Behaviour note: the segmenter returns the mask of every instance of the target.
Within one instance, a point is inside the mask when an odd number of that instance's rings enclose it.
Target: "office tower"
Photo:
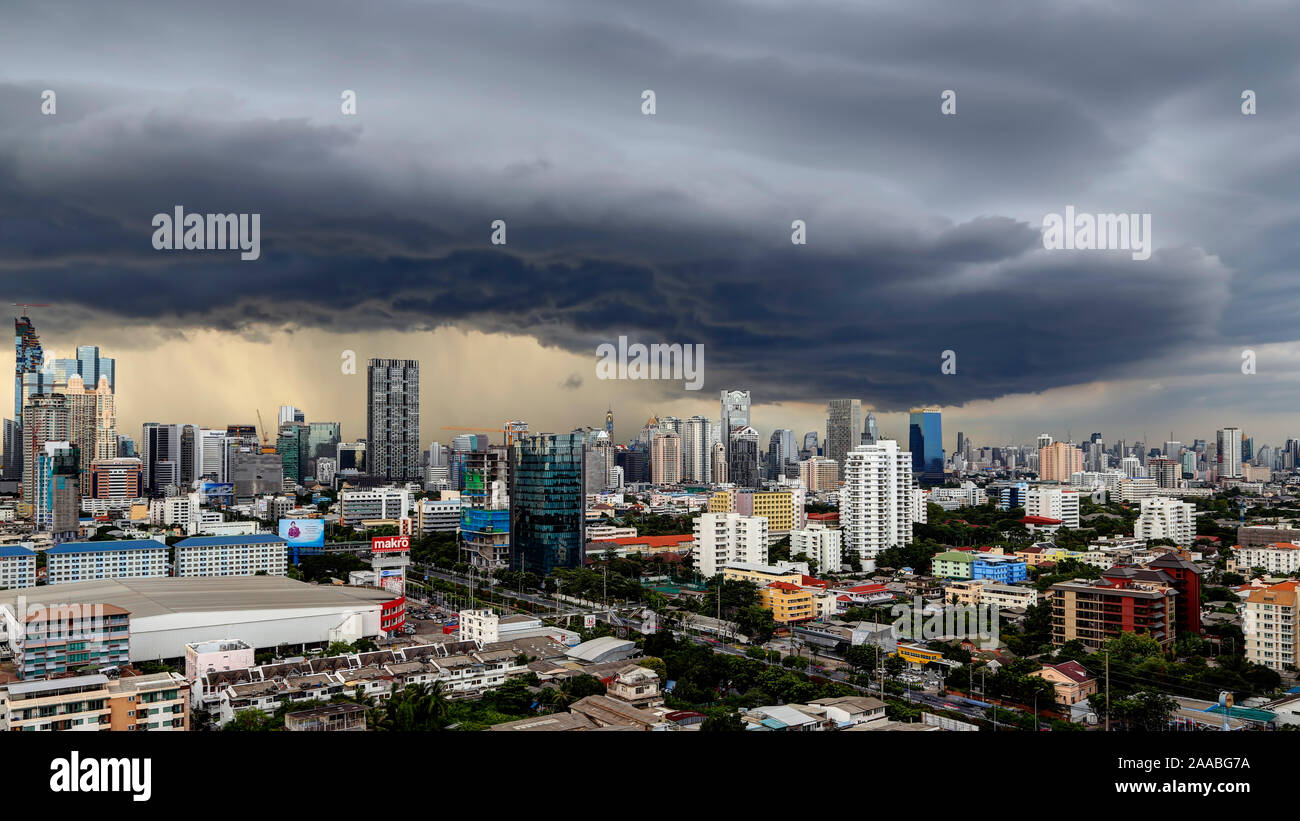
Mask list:
[[[582,568],[585,559],[584,437],[576,434],[539,434],[523,436],[510,447],[510,496],[511,570],[535,573],[544,578],[557,568]]]
[[[728,481],[738,487],[757,487],[761,486],[759,463],[759,435],[755,429],[747,425],[733,427],[730,432],[727,465]]]
[[[228,438],[224,429],[199,428],[198,433],[197,449],[198,463],[196,470],[196,478],[205,478],[209,481],[223,483],[228,482],[229,470],[229,460],[227,444]]]
[[[1038,470],[1039,478],[1045,481],[1068,483],[1074,473],[1083,471],[1083,457],[1082,450],[1072,444],[1064,442],[1055,442],[1039,449],[1038,456]]]
[[[1149,477],[1155,479],[1158,487],[1163,488],[1175,488],[1179,487],[1181,475],[1181,464],[1174,458],[1157,458],[1148,460],[1147,471]]]
[[[302,484],[308,474],[309,443],[310,429],[308,425],[298,422],[287,422],[280,425],[276,448],[282,460],[284,478],[292,479],[295,484]]]
[[[76,444],[66,441],[46,441],[37,455],[34,509],[34,521],[38,529],[52,533],[55,542],[76,540],[78,530],[80,502],[80,455]]]
[[[1185,479],[1194,479],[1196,476],[1198,460],[1198,454],[1193,450],[1186,450],[1182,455],[1181,461],[1182,471],[1182,477]]]
[[[1139,478],[1144,477],[1144,473],[1139,458],[1130,456],[1120,460],[1120,469],[1127,478]]]
[[[731,460],[730,431],[737,427],[749,426],[751,422],[750,415],[751,396],[749,391],[733,391],[721,390],[720,395],[720,410],[719,439],[727,450],[728,464]]]
[[[702,578],[709,579],[722,572],[725,566],[732,563],[767,564],[768,558],[769,523],[766,517],[729,512],[725,513],[703,513],[693,521],[694,546],[692,551],[696,559],[696,568]]]
[[[277,425],[282,425],[286,423],[301,422],[305,421],[305,415],[303,411],[291,405],[281,405],[279,408]]]
[[[1230,478],[1240,478],[1242,474],[1242,434],[1239,428],[1227,427],[1216,432],[1216,462],[1219,479]]]
[[[910,413],[909,432],[909,442],[913,473],[919,483],[934,485],[943,483],[945,455],[943,447],[941,412],[937,407],[913,408]]]
[[[847,454],[844,469],[844,485],[841,491],[840,516],[846,555],[856,555],[866,570],[875,570],[875,558],[882,550],[910,543],[912,539],[912,507],[913,503],[912,454],[900,450],[895,440],[882,440],[876,444],[859,446]]]
[[[1043,448],[1051,446],[1053,443],[1053,437],[1049,434],[1044,433],[1038,435],[1037,440],[1036,449],[1041,451]]]
[[[135,440],[129,435],[120,434],[116,436],[117,442],[116,458],[132,458],[136,456],[136,451]]]
[[[198,426],[190,424],[180,425],[180,472],[178,485],[188,490],[199,474],[201,459],[199,452],[199,431]]]
[[[797,454],[794,449],[794,435],[791,429],[778,429],[773,431],[769,439],[766,475],[767,479],[777,479],[783,476],[787,464],[797,461]]]
[[[262,453],[260,446],[248,445],[239,445],[230,456],[230,480],[233,484],[234,500],[236,504],[246,504],[261,495],[282,493],[284,488],[283,460],[279,452]]]
[[[802,447],[800,453],[801,460],[821,455],[819,445],[819,437],[817,431],[810,431],[804,434]]]
[[[648,448],[651,441],[660,434],[660,424],[658,418],[653,414],[647,421],[644,426],[639,437],[639,442]]]
[[[584,474],[585,480],[584,493],[600,493],[610,488],[608,484],[610,468],[614,467],[614,451],[610,445],[607,433],[602,428],[593,436],[584,436],[584,441],[587,445]]]
[[[1182,451],[1182,442],[1169,440],[1164,443],[1164,447],[1163,454],[1165,458],[1176,460],[1180,458]]]
[[[880,440],[880,435],[877,422],[874,411],[869,411],[865,420],[861,438],[860,444],[874,444]]]
[[[334,456],[336,447],[341,441],[341,424],[337,422],[313,422],[308,424],[308,459],[315,459]]]
[[[15,367],[14,410],[13,419],[6,424],[4,463],[4,474],[7,479],[20,479],[25,457],[26,444],[21,432],[23,411],[28,395],[25,391],[24,382],[26,376],[38,374],[44,362],[44,354],[37,334],[29,317],[15,318]]]
[[[336,462],[336,468],[339,474],[347,472],[366,473],[366,442],[355,442],[353,443],[341,443],[337,445],[335,454]]]
[[[728,482],[728,468],[726,460],[726,447],[720,442],[716,442],[711,445],[710,456],[710,472],[712,482],[716,484],[724,484]]]
[[[960,455],[964,457],[966,453],[966,449],[967,443],[965,437],[964,432],[958,430],[957,438],[956,454]]]
[[[1254,459],[1255,453],[1253,437],[1247,437],[1243,435],[1241,457],[1243,463],[1249,463]]]
[[[612,406],[607,408],[607,411],[605,419],[605,430],[612,443],[614,434],[614,415],[613,415]]]
[[[420,481],[420,465],[419,362],[414,360],[370,359],[368,369],[367,459],[370,475],[392,481]]]
[[[22,445],[22,499],[32,505],[36,497],[36,468],[39,454],[43,453],[47,442],[65,442],[70,440],[70,409],[67,396],[60,394],[38,394],[30,396],[21,415]]]
[[[91,497],[102,500],[134,500],[144,495],[143,466],[140,459],[131,457],[96,460],[91,465]]]
[[[428,465],[431,467],[443,467],[449,465],[449,452],[447,447],[438,442],[434,442],[429,446],[428,453]]]
[[[145,422],[142,427],[141,450],[140,454],[144,468],[145,492],[152,494],[161,494],[166,486],[178,483],[180,472],[180,426],[151,422]]]
[[[651,443],[651,482],[657,484],[676,484],[681,482],[681,441],[679,435],[675,433],[665,433],[656,437]]]
[[[712,423],[710,419],[697,415],[685,420],[681,437],[682,459],[681,480],[687,482],[710,482],[712,474],[710,460],[712,440]]]
[[[623,469],[624,481],[628,484],[641,484],[650,482],[650,466],[648,458],[649,454],[646,450],[638,449],[618,450],[615,455],[615,462],[617,466]]]
[[[855,399],[835,399],[828,403],[826,440],[825,441],[825,456],[843,465],[847,453],[860,443],[860,431],[862,427],[861,402]]]

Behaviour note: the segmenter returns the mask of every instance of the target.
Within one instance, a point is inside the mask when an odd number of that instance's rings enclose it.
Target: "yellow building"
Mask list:
[[[725,490],[714,492],[709,499],[707,512],[712,513],[726,513],[735,512],[735,497],[736,495],[734,490]]]
[[[771,566],[763,565],[739,563],[728,563],[723,566],[721,571],[725,580],[751,581],[761,589],[774,582],[780,582],[797,585],[802,584],[802,574],[797,571],[783,571]]]
[[[817,616],[814,591],[803,588],[795,584],[784,582],[773,582],[760,589],[760,605],[771,612],[776,623],[783,624],[811,620]]]
[[[738,502],[739,511],[743,515],[763,516],[769,520],[769,533],[785,533],[802,526],[802,498],[795,491],[764,491],[742,494]],[[745,510],[746,507],[752,507],[752,510]]]

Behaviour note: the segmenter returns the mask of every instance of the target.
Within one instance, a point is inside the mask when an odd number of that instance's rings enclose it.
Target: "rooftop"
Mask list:
[[[133,619],[190,612],[287,609],[346,606],[360,607],[390,601],[394,594],[389,591],[367,588],[309,584],[278,576],[239,576],[235,577],[181,577],[112,579],[70,583],[0,592],[0,605],[14,609],[19,595],[24,595],[28,606],[56,604],[71,601],[104,602],[130,611]]]
[[[176,543],[177,547],[228,546],[235,545],[268,544],[287,544],[287,540],[277,535],[267,534],[256,534],[252,535],[194,537],[185,539]]]
[[[132,540],[85,542],[69,542],[49,548],[45,551],[46,555],[60,555],[154,549],[167,550],[168,546],[165,543],[150,539],[138,539]]]

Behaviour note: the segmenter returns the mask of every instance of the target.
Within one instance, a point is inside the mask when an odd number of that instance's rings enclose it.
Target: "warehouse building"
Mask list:
[[[276,575],[203,578],[116,579],[23,589],[23,604],[28,610],[71,602],[110,605],[130,612],[129,658],[131,662],[186,658],[186,644],[234,637],[256,648],[274,648],[281,644],[298,645],[337,641],[352,642],[362,637],[379,637],[381,612],[404,608],[404,600],[385,590],[308,584]],[[22,642],[15,627],[25,621],[17,615],[20,590],[0,593],[0,655],[13,653],[15,641]]]

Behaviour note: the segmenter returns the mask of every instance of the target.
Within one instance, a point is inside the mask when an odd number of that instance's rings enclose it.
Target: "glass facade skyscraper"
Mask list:
[[[937,485],[943,483],[945,455],[943,448],[941,413],[938,408],[917,408],[910,411],[909,438],[909,447],[911,454],[914,475],[921,484]]]
[[[556,568],[579,568],[583,566],[585,555],[585,436],[579,434],[542,434],[522,437],[510,448],[509,491],[510,500],[511,570],[531,572],[544,577]]]

